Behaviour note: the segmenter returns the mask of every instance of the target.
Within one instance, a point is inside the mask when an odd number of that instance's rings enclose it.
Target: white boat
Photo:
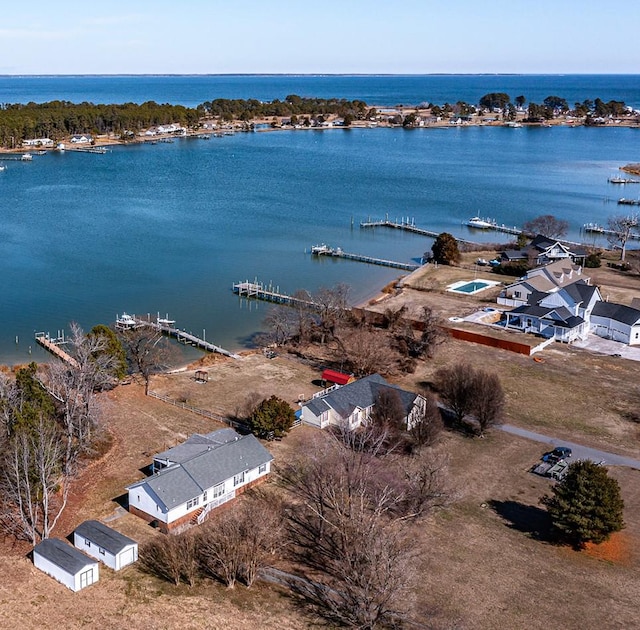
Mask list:
[[[25,153],[20,157],[21,161],[32,161],[33,157],[30,153]]]
[[[0,172],[4,171],[6,168],[6,166],[2,165],[0,165]]]
[[[476,216],[469,219],[465,224],[466,226],[477,229],[490,229],[496,226],[496,221],[489,219],[485,219]]]

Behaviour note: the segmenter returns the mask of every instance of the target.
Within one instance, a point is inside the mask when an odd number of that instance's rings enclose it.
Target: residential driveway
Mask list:
[[[594,334],[590,333],[585,341],[575,341],[570,345],[601,354],[610,355],[614,355],[618,354],[623,358],[636,361],[640,361],[640,346],[629,346],[625,344],[602,338]]]
[[[640,460],[624,456],[601,450],[591,448],[575,443],[564,440],[557,439],[550,436],[519,428],[509,424],[505,424],[496,427],[504,432],[548,445],[550,450],[558,446],[567,446],[572,449],[572,461],[588,459],[597,463],[603,462],[608,465],[621,466],[628,467],[640,470]]]

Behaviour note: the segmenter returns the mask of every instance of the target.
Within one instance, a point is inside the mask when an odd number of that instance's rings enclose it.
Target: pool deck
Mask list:
[[[458,281],[448,286],[446,290],[450,292],[466,295],[474,295],[483,291],[489,288],[492,288],[500,284],[500,282],[481,279],[483,280],[468,280]],[[462,290],[463,287],[469,286],[470,285],[483,285],[478,288],[471,291]]]

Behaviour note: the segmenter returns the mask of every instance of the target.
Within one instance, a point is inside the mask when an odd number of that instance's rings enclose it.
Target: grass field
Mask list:
[[[551,482],[528,472],[543,452],[539,444],[495,431],[482,440],[445,432],[439,448],[448,454],[455,497],[452,505],[411,526],[416,558],[412,609],[417,620],[434,629],[545,629],[552,626],[588,629],[640,627],[640,552],[640,471],[612,468],[611,472],[620,482],[626,504],[626,529],[606,544],[580,552],[549,543],[547,519],[538,499],[549,491]],[[313,628],[322,626],[284,592],[263,583],[249,590],[239,586],[231,592],[207,581],[192,588],[170,586],[142,573],[135,565],[117,574],[102,568],[100,582],[75,595],[33,567],[27,556],[30,547],[5,539],[0,557],[0,628],[74,628],[97,626],[104,628]],[[464,361],[497,373],[507,394],[507,422],[626,455],[640,457],[640,425],[626,419],[625,412],[638,408],[640,365],[623,359],[600,356],[560,345],[544,350],[544,364],[509,352],[450,340],[432,361],[420,363],[415,373],[393,380],[416,391],[429,385],[438,366]],[[106,423],[113,443],[101,460],[93,462],[73,484],[70,502],[55,534],[64,538],[84,519],[116,517],[110,525],[141,542],[160,534],[124,510],[117,501],[126,485],[140,479],[153,453],[178,443],[194,432],[208,432],[223,425],[143,395],[142,385],[134,382],[103,395]],[[192,371],[154,377],[151,388],[197,407],[233,415],[239,412],[248,393],[276,394],[293,404],[317,390],[318,368],[284,354],[271,360],[255,353],[237,361],[217,361],[208,367],[209,383],[195,383]],[[284,460],[313,436],[315,429],[301,426],[280,442],[266,444],[278,460]],[[438,291],[419,293],[437,301]]]

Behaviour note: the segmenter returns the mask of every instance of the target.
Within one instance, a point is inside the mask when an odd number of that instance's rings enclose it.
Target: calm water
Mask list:
[[[635,108],[640,108],[640,77],[636,75],[409,75],[377,76],[243,75],[197,75],[186,76],[0,76],[0,103],[44,102],[54,100],[102,103],[142,102],[150,100],[193,106],[217,98],[254,98],[267,101],[293,94],[314,97],[332,97],[363,100],[369,104],[391,106],[398,104],[413,105],[426,101],[442,104],[461,100],[476,104],[482,95],[492,92],[507,92],[513,99],[522,94],[530,101],[540,103],[549,95],[564,97],[570,105],[587,99],[620,100]]]
[[[58,331],[75,319],[86,329],[98,323],[111,323],[118,312],[167,313],[183,327],[231,349],[243,348],[260,325],[269,307],[264,304],[243,305],[231,292],[232,282],[258,277],[287,291],[331,285],[342,281],[351,285],[353,301],[363,299],[401,272],[347,261],[314,260],[304,251],[321,241],[354,252],[407,261],[417,258],[432,245],[430,239],[392,231],[359,229],[358,222],[369,217],[413,217],[419,226],[482,240],[460,224],[476,214],[514,225],[549,212],[571,222],[570,238],[578,239],[581,224],[591,221],[603,222],[619,210],[614,200],[623,193],[606,180],[621,165],[638,159],[640,131],[633,129],[547,129],[468,128],[406,131],[382,129],[272,132],[245,134],[209,140],[186,139],[167,144],[115,148],[107,155],[53,154],[35,157],[32,163],[8,162],[0,177],[0,247],[2,300],[0,304],[0,363],[46,358],[33,342],[34,331]]]

